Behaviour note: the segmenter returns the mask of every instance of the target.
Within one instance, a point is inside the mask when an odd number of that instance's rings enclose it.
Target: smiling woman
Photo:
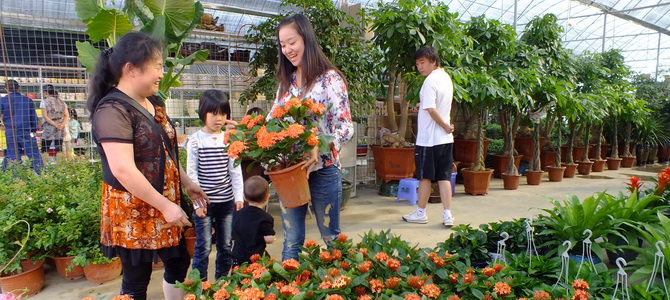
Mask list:
[[[153,261],[160,259],[165,265],[163,288],[166,299],[183,299],[182,293],[171,286],[178,280],[184,280],[189,264],[189,256],[182,238],[182,227],[191,225],[181,207],[180,186],[184,188],[196,205],[205,206],[207,197],[197,184],[188,177],[179,164],[175,130],[165,112],[162,100],[153,95],[157,93],[162,74],[162,47],[158,41],[143,33],[129,33],[121,38],[114,47],[103,51],[93,75],[88,105],[92,116],[92,133],[102,160],[103,180],[101,210],[101,236],[102,252],[109,258],[120,256],[124,271],[121,293],[130,295],[133,299],[147,299],[146,291],[150,280]]]

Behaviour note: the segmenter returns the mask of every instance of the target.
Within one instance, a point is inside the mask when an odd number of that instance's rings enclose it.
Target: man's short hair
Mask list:
[[[432,62],[436,63],[436,66],[440,66],[441,62],[439,55],[437,51],[434,47],[430,46],[424,46],[415,52],[414,59],[415,61],[421,58],[425,58]]]
[[[5,84],[7,91],[12,92],[17,92],[19,89],[19,84],[16,80],[8,79]]]
[[[247,201],[260,204],[264,202],[269,192],[269,186],[267,180],[260,176],[252,176],[245,181],[244,186],[244,197]]]

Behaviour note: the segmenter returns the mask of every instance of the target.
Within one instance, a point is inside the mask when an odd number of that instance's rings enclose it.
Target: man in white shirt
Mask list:
[[[431,191],[431,182],[438,181],[440,196],[444,208],[443,217],[443,224],[448,227],[452,227],[455,223],[450,209],[452,197],[450,180],[453,161],[453,136],[454,126],[450,122],[451,105],[453,96],[453,84],[451,78],[440,66],[440,58],[435,48],[428,46],[424,46],[417,51],[414,57],[418,72],[426,78],[420,92],[420,100],[418,116],[418,130],[415,151],[416,176],[419,180],[418,198],[418,206],[416,210],[409,214],[403,216],[403,220],[410,223],[418,223],[423,224],[427,223],[426,207]]]

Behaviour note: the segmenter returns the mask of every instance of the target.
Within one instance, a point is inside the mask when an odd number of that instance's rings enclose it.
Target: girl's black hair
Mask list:
[[[346,79],[340,70],[336,68],[323,52],[318,43],[314,29],[310,21],[303,15],[299,13],[287,17],[282,20],[277,27],[276,32],[276,36],[278,44],[278,65],[276,75],[280,85],[279,94],[280,97],[287,92],[291,84],[292,75],[297,68],[288,59],[283,53],[281,49],[281,44],[279,41],[279,30],[283,27],[288,26],[292,26],[303,39],[304,47],[301,64],[302,68],[302,85],[303,93],[311,89],[317,78],[331,68],[340,74],[346,85]]]
[[[45,92],[49,93],[49,94],[54,96],[58,96],[58,92],[56,91],[54,86],[51,84],[47,84],[49,85],[45,85],[44,90]]]
[[[146,33],[137,32],[127,34],[120,38],[114,47],[102,51],[97,63],[96,68],[91,77],[89,83],[89,94],[87,102],[87,106],[90,112],[93,113],[99,101],[109,93],[117,85],[122,74],[122,70],[126,63],[130,63],[136,67],[144,67],[150,60],[162,55],[162,51],[163,47],[159,41]]]
[[[220,90],[216,90],[212,89],[210,90],[206,90],[201,96],[199,101],[198,114],[201,121],[205,123],[207,113],[211,113],[216,114],[221,113],[225,114],[227,118],[231,118],[231,110],[229,102],[227,96]]]
[[[265,113],[263,109],[259,107],[251,107],[246,113],[246,115],[253,115],[251,114],[256,113],[256,115],[265,115]]]
[[[76,110],[77,109],[71,108],[69,110],[69,115],[71,119],[78,120],[78,118]]]

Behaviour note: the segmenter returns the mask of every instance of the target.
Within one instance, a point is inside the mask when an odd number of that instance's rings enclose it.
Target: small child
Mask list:
[[[265,253],[266,245],[275,242],[274,220],[272,216],[263,210],[269,199],[269,186],[267,181],[263,178],[259,176],[252,176],[245,182],[244,191],[244,198],[250,205],[236,212],[233,221],[233,233],[235,237],[235,243],[233,249],[233,256],[234,266],[238,266],[245,262],[250,262],[250,257],[255,254],[261,255]]]
[[[76,110],[72,108],[68,110],[70,118],[69,119],[68,124],[64,129],[63,148],[66,155],[66,159],[70,160],[75,154],[73,146],[76,144],[81,130],[81,125],[78,120]]]
[[[187,156],[187,175],[204,190],[211,202],[206,208],[196,207],[194,219],[196,234],[196,241],[192,267],[199,270],[202,279],[206,280],[210,253],[212,246],[212,228],[215,228],[217,253],[216,257],[215,279],[228,275],[232,262],[231,250],[232,246],[232,231],[233,212],[242,208],[243,204],[243,183],[241,167],[234,167],[234,160],[229,158],[224,148],[224,134],[221,129],[226,123],[231,111],[227,96],[221,90],[206,90],[200,98],[198,112],[200,120],[205,124],[202,129],[188,137],[186,142]],[[205,217],[198,217],[204,213]]]

